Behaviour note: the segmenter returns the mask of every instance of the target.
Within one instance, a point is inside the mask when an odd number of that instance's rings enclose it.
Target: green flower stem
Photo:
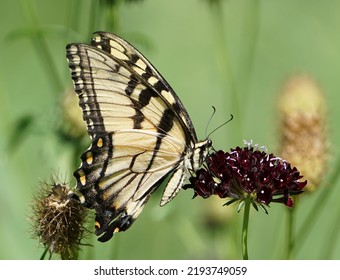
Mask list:
[[[286,255],[286,259],[292,259],[292,256],[294,248],[293,227],[294,229],[294,209],[290,209],[289,207],[288,211],[287,224],[287,240]]]
[[[40,260],[44,260],[48,251],[49,248],[47,246],[44,250],[44,251],[41,256],[40,259]]]
[[[245,200],[244,211],[243,223],[242,232],[242,250],[243,260],[248,260],[248,229],[249,219],[250,207],[251,203],[250,198],[246,198]]]

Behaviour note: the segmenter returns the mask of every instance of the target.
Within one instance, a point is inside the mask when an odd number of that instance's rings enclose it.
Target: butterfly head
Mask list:
[[[198,170],[205,161],[207,156],[208,156],[209,152],[212,147],[212,142],[208,137],[206,140],[200,141],[196,143],[195,143],[191,157],[191,163],[193,171],[194,171]]]

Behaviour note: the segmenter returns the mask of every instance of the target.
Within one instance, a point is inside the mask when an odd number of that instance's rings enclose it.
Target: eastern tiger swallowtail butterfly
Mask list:
[[[129,43],[117,36],[107,32],[95,32],[90,45],[74,43],[66,46],[67,57],[74,85],[92,143],[89,149],[81,155],[82,164],[74,173],[77,183],[77,187],[85,198],[84,205],[96,210],[96,235],[102,235],[98,240],[104,242],[110,239],[114,233],[128,229],[140,213],[149,197],[168,175],[171,174],[163,193],[160,205],[164,205],[174,198],[183,185],[185,179],[200,167],[208,153],[212,143],[209,139],[199,142],[192,123],[184,106],[168,83],[147,59]]]

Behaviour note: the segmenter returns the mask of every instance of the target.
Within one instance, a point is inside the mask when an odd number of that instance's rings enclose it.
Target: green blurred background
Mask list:
[[[340,16],[340,1],[296,0],[274,1],[238,0],[198,0],[92,1],[88,0],[30,1],[16,1],[2,0],[0,6],[0,132],[0,218],[0,259],[39,259],[43,251],[37,240],[31,239],[29,217],[31,210],[30,205],[35,190],[41,181],[52,182],[53,174],[74,186],[73,171],[80,163],[79,157],[89,144],[87,137],[79,143],[59,127],[68,126],[62,118],[61,103],[72,84],[65,56],[65,45],[71,42],[90,42],[91,33],[99,30],[117,33],[132,43],[148,57],[177,92],[191,116],[199,138],[206,137],[206,127],[214,105],[217,110],[208,128],[209,132],[233,115],[235,119],[211,135],[215,148],[227,150],[251,139],[274,153],[278,148],[277,97],[284,82],[293,75],[306,73],[315,79],[324,93],[328,107],[330,162],[331,167],[339,154],[340,132],[338,122],[340,118]],[[221,207],[223,200],[192,198],[192,190],[181,191],[174,201],[162,208],[158,207],[162,190],[154,194],[135,223],[128,231],[117,234],[107,243],[101,244],[93,234],[85,241],[93,246],[83,246],[79,258],[90,259],[241,259],[242,212],[238,213],[234,207]],[[340,259],[340,222],[339,183],[335,179],[327,188],[319,189],[311,194],[304,194],[294,215],[294,233],[300,236],[293,259]],[[287,208],[283,205],[271,204],[268,216],[262,211],[251,210],[249,229],[249,258],[254,259],[286,259]],[[309,214],[315,217],[312,226],[301,228]]]

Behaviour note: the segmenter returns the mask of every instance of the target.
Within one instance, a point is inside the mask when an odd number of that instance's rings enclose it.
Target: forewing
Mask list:
[[[171,111],[174,116],[180,123],[186,134],[187,140],[188,142],[197,141],[194,127],[190,118],[184,106],[174,91],[165,79],[149,61],[135,48],[125,40],[113,34],[105,32],[95,32],[92,41],[92,45],[103,50],[119,60],[132,74],[132,76],[137,77],[137,80],[148,88],[152,89],[155,94],[166,103],[166,107]],[[127,91],[129,92],[133,91],[135,85],[132,83]],[[146,96],[151,96],[154,94],[146,94]]]
[[[93,46],[82,44],[71,44],[67,46],[67,56],[72,77],[76,91],[79,97],[79,103],[83,111],[83,117],[87,125],[89,136],[93,138],[102,132],[109,132],[130,127],[136,129],[146,129],[168,134],[185,140],[185,144],[197,141],[191,120],[181,102],[166,81],[155,69],[136,49],[120,38],[108,33],[96,33],[92,41]]]

